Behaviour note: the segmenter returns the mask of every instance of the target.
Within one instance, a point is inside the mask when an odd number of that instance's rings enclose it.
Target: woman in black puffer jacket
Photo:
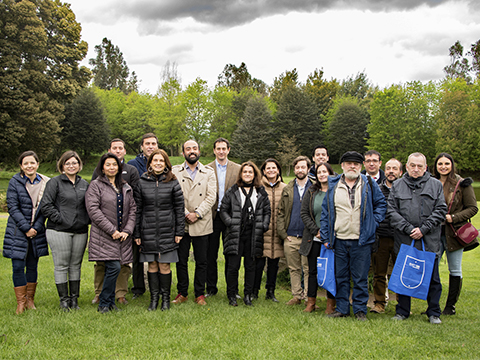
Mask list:
[[[151,296],[151,301],[148,311],[157,310],[160,291],[162,295],[162,310],[168,310],[170,306],[170,292],[172,275],[169,265],[178,261],[177,249],[184,234],[185,222],[183,193],[175,176],[172,172],[172,166],[166,151],[157,148],[149,157],[147,161],[147,172],[142,175],[135,191],[135,200],[137,205],[136,224],[134,236],[136,243],[141,247],[140,262],[149,262],[148,277]]]
[[[238,286],[238,274],[242,256],[244,259],[245,276],[244,293],[244,301],[246,305],[252,306],[251,298],[255,276],[255,258],[263,255],[263,236],[269,227],[271,213],[270,202],[265,189],[261,184],[261,177],[260,172],[254,163],[249,161],[242,164],[236,184],[226,191],[220,209],[220,215],[227,228],[227,234],[224,240],[224,251],[227,267],[226,271],[227,293],[230,306],[237,306],[236,297]]]

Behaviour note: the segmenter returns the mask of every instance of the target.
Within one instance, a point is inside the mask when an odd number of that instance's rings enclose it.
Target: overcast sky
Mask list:
[[[226,64],[240,65],[244,61],[251,75],[271,85],[274,79],[287,70],[297,69],[300,81],[304,82],[315,69],[323,69],[326,79],[336,78],[340,80],[364,71],[372,82],[383,88],[392,84],[415,80],[426,81],[444,78],[443,67],[449,64],[448,49],[459,39],[467,50],[472,43],[480,39],[480,5],[473,0],[446,1],[396,0],[260,0],[70,0],[71,7],[82,26],[82,37],[90,46],[84,65],[88,65],[88,59],[95,57],[94,47],[106,37],[121,49],[131,71],[135,71],[141,81],[140,90],[155,93],[160,83],[160,74],[167,61],[176,62],[183,86],[190,84],[198,77],[207,81],[210,87],[214,87],[218,77]]]

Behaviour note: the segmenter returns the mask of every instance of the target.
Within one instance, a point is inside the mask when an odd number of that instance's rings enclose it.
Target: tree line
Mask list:
[[[231,140],[231,155],[243,161],[249,159],[260,162],[269,157],[277,157],[285,167],[299,154],[309,155],[315,145],[324,144],[329,149],[331,162],[336,163],[344,151],[376,149],[386,158],[395,157],[404,162],[410,152],[422,151],[430,161],[443,150],[452,154],[461,170],[476,171],[480,166],[476,162],[480,132],[479,105],[480,39],[466,53],[458,40],[449,50],[451,63],[444,68],[445,80],[425,83],[417,81],[394,85],[381,89],[371,83],[364,71],[344,79],[326,79],[323,69],[316,69],[305,79],[299,79],[296,69],[288,70],[276,77],[271,86],[251,76],[245,63],[239,65],[227,64],[219,74],[217,84],[212,88],[200,77],[191,83],[183,86],[175,64],[167,63],[162,72],[160,85],[155,95],[138,91],[138,81],[135,71],[131,72],[119,48],[106,38],[95,48],[96,58],[89,61],[91,69],[78,65],[86,56],[88,46],[80,37],[81,28],[68,4],[55,1],[5,0],[0,5],[0,124],[0,162],[13,163],[20,152],[32,148],[44,159],[53,159],[66,148],[75,149],[84,157],[106,150],[110,138],[119,137],[124,140],[130,153],[136,153],[142,134],[153,131],[158,137],[160,145],[172,155],[178,155],[185,140],[194,139],[201,145],[204,153],[209,153],[216,138],[221,136]]]

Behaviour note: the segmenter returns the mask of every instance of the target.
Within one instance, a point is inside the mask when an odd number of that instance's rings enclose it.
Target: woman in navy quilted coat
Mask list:
[[[38,157],[34,151],[27,151],[21,154],[18,161],[21,171],[13,176],[9,183],[7,193],[7,203],[9,215],[3,246],[3,256],[12,259],[14,289],[17,301],[17,314],[23,313],[25,309],[36,309],[34,302],[38,274],[37,269],[39,257],[48,255],[48,247],[45,234],[45,219],[40,210],[40,204],[46,184],[49,178],[36,172],[40,163]]]

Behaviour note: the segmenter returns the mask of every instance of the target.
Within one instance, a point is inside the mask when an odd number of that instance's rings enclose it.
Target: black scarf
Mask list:
[[[246,197],[244,205],[242,209],[241,218],[241,233],[244,233],[245,230],[252,227],[254,220],[255,217],[253,207],[251,200],[251,196],[253,192],[252,188],[248,194],[242,186],[241,190],[245,196]]]

